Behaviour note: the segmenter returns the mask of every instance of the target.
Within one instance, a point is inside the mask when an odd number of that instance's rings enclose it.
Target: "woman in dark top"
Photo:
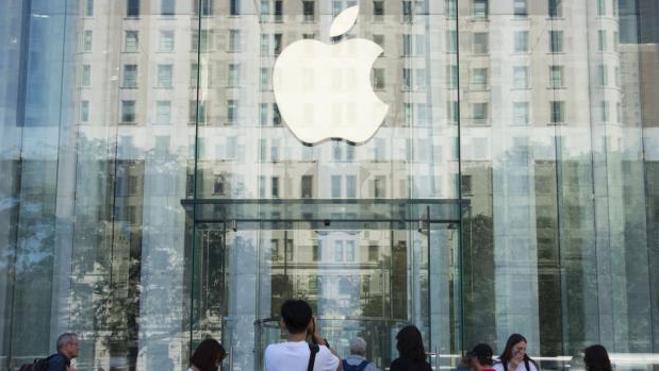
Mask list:
[[[426,360],[426,356],[420,331],[414,326],[406,326],[396,335],[397,343],[397,348],[399,352],[399,357],[392,362],[390,366],[390,371],[432,371],[430,364]]]

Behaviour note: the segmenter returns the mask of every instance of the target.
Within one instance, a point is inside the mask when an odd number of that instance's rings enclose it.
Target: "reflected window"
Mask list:
[[[376,21],[382,21],[383,17],[385,13],[385,6],[384,1],[376,0],[378,1],[373,1],[373,14]]]
[[[160,31],[159,46],[159,51],[162,52],[170,52],[174,50],[175,43],[174,32],[175,31],[170,30],[166,30],[164,31]]]
[[[87,64],[82,65],[81,75],[81,79],[80,83],[81,87],[90,87],[91,85],[91,65]]]
[[[260,3],[260,18],[261,22],[266,22],[269,20],[270,16],[270,0],[261,0]]]
[[[272,261],[278,261],[280,260],[279,241],[278,239],[271,239],[271,257]]]
[[[483,19],[487,19],[488,15],[488,0],[473,0],[472,10],[473,12],[473,16],[476,18]]]
[[[175,15],[175,0],[161,0],[161,15],[166,16],[171,16]]]
[[[343,241],[335,241],[335,252],[334,256],[336,262],[343,262],[344,260],[344,246]]]
[[[171,88],[173,84],[173,64],[159,64],[157,72],[157,86],[160,88]]]
[[[458,66],[456,65],[449,65],[447,67],[448,83],[448,87],[451,89],[457,89],[458,85]]]
[[[402,6],[403,22],[410,23],[412,22],[413,18],[413,8],[412,1],[402,1]]]
[[[350,162],[354,161],[355,155],[355,145],[350,143],[347,143],[346,152],[346,161]]]
[[[550,101],[550,116],[552,124],[557,124],[564,123],[565,119],[565,101]]]
[[[484,102],[481,102],[477,103],[473,103],[472,106],[472,116],[476,123],[481,122],[487,120],[488,116],[488,103]]]
[[[385,50],[385,36],[381,34],[374,34],[372,37],[373,41],[380,46],[383,50],[382,54],[380,55],[384,55],[385,53],[384,48]]]
[[[598,30],[598,50],[603,52],[607,50],[607,34],[606,30]]]
[[[374,68],[373,71],[373,85],[374,89],[379,90],[381,90],[385,88],[385,69],[383,68]]]
[[[371,262],[377,262],[379,259],[379,246],[377,245],[369,245],[368,248],[368,260]]]
[[[452,101],[448,101],[447,104],[447,119],[450,123],[454,124],[458,122],[459,120],[459,103],[456,99]]]
[[[563,17],[562,0],[548,0],[548,13],[549,17],[554,18],[558,18]]]
[[[313,196],[313,176],[311,175],[303,175],[301,179],[301,197],[304,198],[312,198]]]
[[[405,90],[411,90],[412,86],[412,76],[411,69],[407,68],[403,68],[402,79],[402,89]]]
[[[154,151],[156,155],[162,157],[168,152],[170,143],[170,136],[156,136],[155,139]],[[167,180],[162,182],[155,182],[158,190],[156,193],[159,195],[165,195],[172,194],[171,185]]]
[[[598,82],[601,87],[606,87],[608,84],[608,70],[607,65],[601,64],[599,64],[597,69],[598,73]]]
[[[226,187],[226,179],[224,175],[217,175],[214,180],[213,189],[213,193],[216,195],[225,195]]]
[[[90,104],[88,100],[82,100],[80,104],[80,122],[85,123],[89,122],[90,112]]]
[[[241,65],[232,63],[228,65],[228,70],[227,85],[230,87],[236,87],[239,85],[240,81],[240,66]]]
[[[135,100],[121,100],[121,123],[134,123],[136,118],[135,105]]]
[[[127,64],[125,65],[124,66],[124,72],[122,88],[137,88],[137,65],[133,64]]]
[[[346,256],[346,261],[350,262],[354,262],[355,260],[355,241],[346,241],[346,252],[345,250]]]
[[[514,36],[514,51],[517,53],[524,53],[528,52],[529,48],[528,37],[530,32],[526,31],[515,31]]]
[[[226,113],[227,121],[227,125],[234,125],[237,120],[238,113],[237,112],[237,100],[231,99],[227,101],[227,109]]]
[[[268,125],[268,121],[269,105],[268,103],[260,103],[259,108],[259,122],[261,126],[266,126]]]
[[[339,175],[332,175],[331,178],[331,197],[334,198],[340,198],[341,196],[341,187],[342,177]]]
[[[564,87],[564,77],[563,79],[564,71],[564,67],[562,66],[553,65],[549,67],[550,79],[550,87],[555,89],[559,89]]]
[[[260,53],[263,57],[270,54],[270,47],[269,43],[270,39],[269,34],[265,33],[261,33],[260,38]]]
[[[241,9],[241,5],[240,0],[230,0],[230,15],[235,16],[240,15]]]
[[[198,123],[202,125],[206,123],[206,102],[202,100],[198,101],[194,100],[190,100],[190,114],[189,121],[192,125]]]
[[[321,259],[321,251],[319,241],[314,241],[312,247],[312,260],[315,261],[320,261]]]
[[[517,17],[526,17],[528,14],[527,4],[527,0],[514,0],[513,8],[514,15]]]
[[[303,1],[303,13],[304,21],[307,22],[313,22],[315,19],[315,11],[314,7],[315,7],[314,1]]]
[[[202,52],[206,52],[210,49],[212,35],[212,31],[208,30],[193,30],[191,33],[191,43],[192,51],[196,52],[198,51]],[[231,30],[230,33],[231,36]]]
[[[473,35],[473,50],[474,54],[487,54],[489,51],[489,40],[488,33],[484,32],[474,32]]]
[[[205,16],[209,16],[213,15],[213,0],[196,0],[194,3],[194,14],[197,15]]]
[[[294,258],[294,240],[292,239],[288,239],[286,240],[285,251],[285,259],[289,261],[293,260]]]
[[[386,177],[384,176],[375,176],[374,181],[374,191],[373,189],[374,198],[385,198],[386,196]]]
[[[272,105],[273,117],[273,126],[280,126],[281,124],[281,116],[280,112],[276,103],[273,103]]]
[[[516,126],[527,126],[530,118],[529,113],[529,102],[513,102],[513,124]]]
[[[446,5],[446,13],[449,18],[454,19],[457,17],[457,0],[446,0],[445,7]]]
[[[283,1],[279,0],[275,0],[277,1],[274,1],[274,12],[275,22],[282,22],[283,18]]]
[[[258,176],[257,187],[258,185],[258,193],[260,198],[265,198],[266,196],[266,180],[265,176]]]
[[[563,31],[549,31],[549,48],[551,53],[559,53],[563,52]]]
[[[190,66],[190,87],[195,88],[197,87],[198,80],[199,74],[199,64],[193,62]]]
[[[513,87],[516,89],[527,89],[529,86],[529,77],[528,66],[513,66]]]
[[[407,102],[403,104],[403,122],[405,126],[411,126],[413,123],[413,117],[414,119],[413,112],[413,107],[412,103],[407,103]]]
[[[263,67],[261,68],[260,69],[260,80],[259,84],[260,86],[260,90],[264,91],[266,90],[270,90],[270,70],[267,68]]]
[[[457,53],[457,51],[458,45],[457,47],[458,38],[457,31],[453,30],[449,30],[446,34],[446,38],[447,38],[446,42],[447,46],[446,46],[448,54],[449,53]]]
[[[274,49],[273,51],[275,56],[277,56],[281,53],[282,45],[282,35],[281,33],[278,33],[274,34]]]
[[[84,13],[85,17],[93,17],[94,15],[94,0],[84,0]]]
[[[267,139],[263,138],[262,137],[259,141],[259,158],[260,162],[266,162],[267,160]]]
[[[606,14],[606,4],[605,0],[597,0],[597,15],[600,16],[605,16]]]
[[[600,116],[601,121],[605,123],[609,121],[609,102],[605,100],[604,100],[600,102],[600,108],[601,118]]]
[[[88,52],[92,51],[93,32],[90,30],[85,30],[82,35],[82,51],[84,52]]]
[[[487,68],[473,68],[472,71],[472,75],[471,82],[472,88],[479,89],[486,89],[488,82],[488,72]]]
[[[279,185],[279,177],[275,176],[274,176],[272,177],[271,178],[271,197],[274,198],[279,198],[280,194]]]
[[[271,144],[271,161],[273,162],[277,162],[281,159],[279,159],[280,147],[280,140],[277,138],[273,138]]]
[[[468,195],[466,196],[472,195],[472,176],[470,175],[462,175],[461,178],[461,190],[463,195]]]
[[[138,35],[138,31],[131,30],[129,31],[125,31],[124,47],[124,51],[127,52],[137,52],[139,47]]]
[[[140,12],[140,1],[138,0],[127,0],[127,16],[130,17],[138,17]]]
[[[171,101],[165,100],[160,100],[156,102],[156,124],[161,125],[167,125],[171,123]]]

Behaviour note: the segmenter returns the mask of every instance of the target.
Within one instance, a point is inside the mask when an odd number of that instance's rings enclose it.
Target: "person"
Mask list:
[[[47,358],[47,366],[46,371],[76,371],[75,367],[71,365],[71,361],[78,356],[80,347],[78,337],[75,333],[67,332],[59,336],[56,342],[57,353],[52,355]]]
[[[411,325],[403,328],[399,331],[396,337],[397,342],[396,346],[400,356],[392,362],[390,366],[390,371],[432,371],[430,364],[426,361],[426,357],[421,334],[417,327]]]
[[[280,325],[287,333],[287,342],[271,344],[265,349],[264,362],[266,371],[306,371],[312,361],[314,371],[334,371],[340,368],[340,360],[329,347],[325,339],[321,337],[309,304],[302,300],[289,299],[282,304]]]
[[[221,363],[226,356],[226,352],[223,346],[216,340],[212,338],[207,338],[198,345],[190,359],[190,366],[187,371],[217,371]]]
[[[377,367],[373,363],[368,361],[366,358],[367,343],[362,337],[356,337],[351,340],[350,347],[350,355],[342,361],[343,371],[379,371]]]
[[[587,347],[584,351],[584,355],[585,371],[612,371],[612,366],[609,357],[608,353],[603,346],[598,344]]]
[[[476,345],[468,355],[469,357],[470,369],[474,371],[495,371],[492,367],[493,363],[493,351],[491,347],[486,344],[482,343]]]
[[[519,334],[512,334],[508,339],[504,350],[500,356],[498,362],[495,363],[494,368],[497,371],[538,371],[539,367],[537,363],[528,356],[526,352],[527,346],[527,341],[525,337]]]

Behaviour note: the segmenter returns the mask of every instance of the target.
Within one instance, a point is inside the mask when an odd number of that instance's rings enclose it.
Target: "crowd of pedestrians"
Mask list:
[[[286,333],[287,341],[267,346],[264,356],[264,371],[379,371],[376,365],[367,359],[367,342],[361,337],[353,338],[350,343],[350,353],[343,360],[321,334],[309,304],[302,300],[291,299],[284,302],[281,308],[281,327]],[[521,334],[513,334],[508,339],[502,353],[497,358],[489,344],[477,344],[463,359],[460,369],[467,371],[540,371],[540,365],[527,354],[528,341]],[[396,346],[399,356],[388,365],[390,371],[432,371],[423,344],[422,334],[417,327],[410,325],[401,329],[396,336]],[[79,354],[79,343],[76,333],[64,333],[57,340],[57,353],[21,367],[20,371],[76,371],[70,361]],[[201,342],[191,356],[188,371],[219,371],[227,354],[224,348],[217,340],[210,338]],[[612,371],[612,366],[606,349],[600,345],[593,345],[584,350],[585,371]]]

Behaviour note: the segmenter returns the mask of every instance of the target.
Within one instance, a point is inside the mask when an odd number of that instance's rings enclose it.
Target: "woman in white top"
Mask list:
[[[187,371],[218,371],[220,364],[226,356],[226,352],[223,346],[216,340],[212,338],[207,338],[198,345],[190,359],[190,366]]]
[[[526,352],[527,346],[527,340],[521,334],[513,334],[508,339],[506,346],[497,363],[495,363],[494,368],[497,371],[539,371],[539,367],[537,363],[528,356]]]

